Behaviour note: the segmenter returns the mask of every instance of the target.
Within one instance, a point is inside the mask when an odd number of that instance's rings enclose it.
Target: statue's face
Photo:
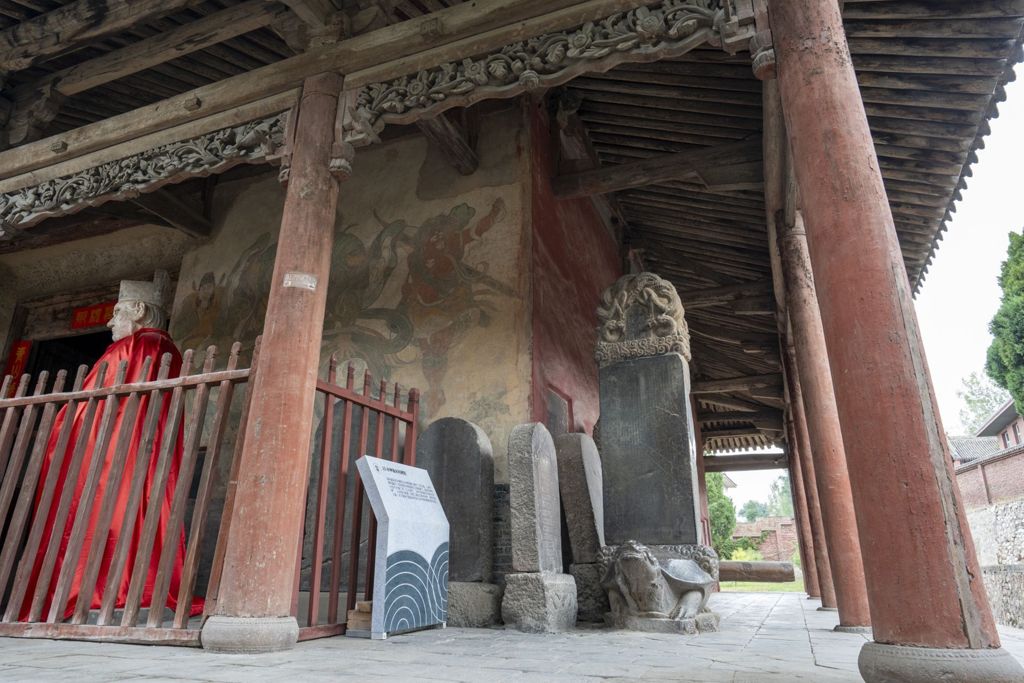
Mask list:
[[[139,322],[145,314],[145,304],[140,301],[120,301],[114,306],[113,316],[106,326],[111,329],[113,341],[117,341],[131,335],[140,328]]]

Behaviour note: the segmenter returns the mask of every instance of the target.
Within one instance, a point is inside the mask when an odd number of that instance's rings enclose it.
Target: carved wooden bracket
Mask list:
[[[589,22],[571,29],[537,36],[508,45],[497,51],[459,62],[448,62],[388,81],[368,84],[358,91],[358,112],[378,131],[387,123],[408,124],[456,106],[467,106],[481,100],[511,98],[527,91],[557,86],[587,72],[603,72],[627,62],[649,62],[681,55],[703,44],[709,44],[733,51],[748,42],[754,30],[747,12],[741,18],[729,0],[663,0],[657,4],[616,13],[596,22]]]
[[[71,214],[90,206],[96,206],[109,201],[130,199],[164,185],[183,181],[189,178],[222,172],[238,164],[259,162],[273,159],[283,144],[288,111],[276,115],[209,133],[190,139],[168,144],[16,191],[0,194],[0,238],[7,237],[48,217]]]

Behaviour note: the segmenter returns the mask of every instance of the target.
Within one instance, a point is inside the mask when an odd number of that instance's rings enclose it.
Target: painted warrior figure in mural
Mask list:
[[[132,562],[141,540],[144,514],[153,495],[162,498],[152,559],[145,578],[141,606],[175,607],[184,555],[184,529],[167,529],[167,523],[182,454],[181,424],[167,425],[168,404],[163,405],[151,451],[142,453],[141,439],[149,398],[145,393],[140,400],[134,424],[123,427],[124,403],[117,408],[111,434],[126,434],[130,440],[124,466],[112,472],[117,439],[111,439],[104,452],[96,452],[101,420],[98,414],[88,427],[85,401],[70,415],[65,407],[58,413],[47,448],[40,480],[40,488],[55,462],[61,467],[57,491],[74,486],[70,509],[62,530],[56,531],[59,497],[54,497],[49,509],[40,509],[41,487],[37,497],[35,515],[46,515],[44,542],[36,557],[29,588],[21,612],[21,620],[29,619],[33,593],[40,582],[47,583],[46,600],[40,615],[44,620],[52,610],[66,618],[74,612],[80,594],[91,595],[90,609],[100,609],[105,585],[116,589],[116,608],[124,607],[131,579]],[[170,378],[179,375],[183,358],[164,328],[166,322],[165,303],[168,276],[160,271],[154,282],[122,281],[119,298],[108,326],[112,330],[113,342],[86,377],[83,390],[109,385],[122,361],[127,363],[127,381],[140,382],[156,380],[163,355],[170,354]],[[86,526],[82,554],[74,559],[65,557],[86,480],[97,458],[103,458],[91,514]],[[165,538],[178,542],[168,594],[153,601],[152,588]],[[157,455],[167,429],[178,429],[165,488],[155,492],[151,484],[156,473]],[[139,511],[126,511],[130,485],[137,467],[147,467],[146,482]],[[89,428],[83,462],[75,482],[66,481],[74,447],[83,428]],[[96,585],[82,585],[88,548],[104,548]],[[109,528],[97,528],[100,505],[110,487],[117,487],[117,504]],[[110,567],[116,545],[122,534],[131,534],[129,559],[126,566]],[[70,591],[64,607],[52,609],[53,592],[62,573],[71,577]],[[58,452],[57,439],[66,420],[74,421],[64,454]],[[51,543],[59,543],[59,552],[51,572],[44,566],[45,548]],[[192,616],[202,613],[203,601],[197,598],[190,609]],[[106,365],[106,377],[100,377],[100,368]],[[73,569],[64,566],[66,562],[77,562]]]
[[[475,267],[466,263],[467,248],[491,229],[505,212],[504,202],[499,198],[493,204],[489,212],[474,224],[469,224],[476,211],[467,204],[460,204],[447,213],[431,217],[418,228],[411,239],[412,250],[408,258],[408,274],[402,289],[402,298],[399,308],[407,314],[415,331],[414,343],[421,351],[423,372],[428,384],[425,399],[426,415],[435,415],[446,399],[441,385],[447,370],[449,351],[469,328],[488,325],[493,305],[481,296],[481,291],[475,286],[484,285],[484,291],[514,296],[512,289],[488,275],[485,264]]]

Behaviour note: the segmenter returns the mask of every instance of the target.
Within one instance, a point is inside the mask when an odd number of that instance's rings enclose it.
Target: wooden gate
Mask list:
[[[318,448],[311,461],[306,521],[297,560],[293,612],[300,624],[300,640],[344,634],[347,611],[355,608],[357,599],[369,600],[373,593],[376,524],[366,507],[365,493],[354,461],[367,454],[411,465],[415,464],[419,394],[416,388],[405,393],[405,409],[401,407],[404,390],[396,383],[389,385],[386,380],[375,381],[369,371],[363,373],[361,391],[356,389],[354,367],[347,368],[344,386],[337,384],[337,355],[331,357],[326,379],[317,381],[317,400],[322,402],[324,416],[319,428]]]
[[[237,385],[248,381],[253,369],[237,367],[240,344],[232,346],[226,370],[214,371],[217,347],[208,348],[202,370],[192,372],[193,351],[184,353],[179,377],[169,377],[172,357],[165,353],[154,381],[131,381],[125,361],[116,368],[100,367],[93,387],[82,390],[88,367],[81,366],[67,392],[65,371],[59,372],[49,392],[46,372],[39,375],[29,395],[30,377],[22,376],[11,399],[12,376],[4,378],[0,394],[0,538],[0,635],[199,645],[199,621],[189,617],[198,575],[210,565],[201,552],[210,517],[215,475],[225,468],[226,434],[242,432],[248,400],[244,398],[241,419],[233,420],[231,408]],[[166,609],[173,570],[187,521],[188,531],[174,611]],[[124,530],[142,527],[135,549],[130,530],[116,535],[112,555],[108,548],[108,533],[114,519],[124,519]],[[181,457],[168,511],[161,514],[175,453],[180,447]],[[152,586],[153,606],[147,610],[141,603],[153,566],[157,567]],[[123,607],[116,604],[119,584],[127,574],[129,583]],[[103,590],[100,609],[92,608],[93,586]],[[132,442],[140,444],[133,468],[127,472]],[[156,444],[160,415],[165,415],[163,438]],[[156,543],[162,516],[165,524],[164,544]],[[150,359],[134,379],[150,377]],[[106,581],[100,587],[101,563],[109,568]],[[106,481],[101,482],[105,463],[110,463]],[[75,582],[82,588],[72,601]],[[141,426],[141,442],[132,436]]]

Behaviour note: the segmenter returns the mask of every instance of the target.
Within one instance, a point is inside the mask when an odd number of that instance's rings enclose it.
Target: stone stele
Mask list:
[[[604,532],[602,478],[600,457],[594,441],[585,434],[572,433],[559,435],[555,440],[557,458],[559,487],[570,541],[573,564],[596,563],[600,556],[600,550],[604,543]]]
[[[512,563],[514,572],[542,572],[561,573],[562,561],[558,474],[554,444],[548,431],[540,422],[516,426],[510,433],[508,451],[510,488]]]
[[[599,322],[596,356],[599,366],[601,441],[601,462],[603,475],[604,529],[606,542],[615,545],[636,538],[647,544],[673,545],[698,543],[700,523],[696,475],[696,448],[689,404],[689,338],[681,304],[673,286],[651,273],[624,276],[605,292],[598,310]]]
[[[718,559],[713,549],[707,546],[695,545],[658,548],[660,557],[651,549],[635,541],[628,541],[620,546],[604,548],[604,577],[601,583],[607,591],[611,609],[605,620],[613,627],[642,631],[691,634],[718,630],[719,616],[707,609],[707,602],[718,576]]]
[[[492,579],[493,559],[493,525],[494,467],[491,443],[484,431],[471,422],[457,418],[447,417],[434,421],[419,438],[417,444],[417,465],[428,471],[450,524],[449,579],[454,582],[488,582]]]
[[[506,574],[506,585],[501,607],[503,622],[522,631],[538,633],[564,631],[572,628],[575,624],[577,611],[576,584],[570,575],[542,572]]]

